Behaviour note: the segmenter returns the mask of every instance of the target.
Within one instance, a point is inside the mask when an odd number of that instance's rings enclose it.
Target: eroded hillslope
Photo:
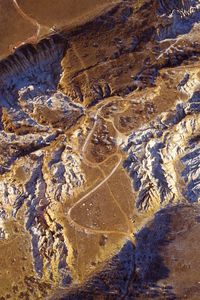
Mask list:
[[[38,299],[49,297],[56,299],[93,299],[100,296],[104,299],[131,299],[135,297],[152,299],[156,295],[162,299],[173,299],[184,296],[179,283],[187,285],[187,267],[181,267],[190,264],[190,250],[175,270],[167,255],[176,253],[176,241],[183,229],[185,239],[181,254],[194,236],[199,244],[196,230],[198,226],[199,174],[199,135],[200,87],[199,55],[200,51],[199,26],[200,13],[199,1],[138,1],[126,0],[117,4],[99,17],[70,31],[64,29],[42,39],[36,44],[26,44],[16,49],[14,53],[0,62],[1,145],[0,184],[0,252],[4,259],[0,264],[0,296],[4,299]],[[196,285],[197,276],[191,277],[186,293],[192,300],[199,292],[189,287]],[[173,277],[170,277],[170,267],[175,278],[181,269],[183,276],[172,285]],[[191,237],[186,234],[187,228],[191,228]],[[198,249],[194,247],[193,252],[196,258]],[[180,224],[175,218],[179,211]]]

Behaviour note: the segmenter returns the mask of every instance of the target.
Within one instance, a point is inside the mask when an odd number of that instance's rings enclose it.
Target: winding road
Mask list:
[[[27,40],[23,42],[19,45],[17,45],[17,47],[30,41],[33,42],[37,42],[38,39],[42,28],[48,29],[47,30],[49,33],[50,29],[50,28],[44,25],[42,25],[35,19],[31,17],[22,10],[19,5],[17,1],[18,0],[13,0],[13,4],[18,13],[20,14],[22,18],[23,18],[29,22],[34,26],[37,28],[35,35],[32,36]]]
[[[98,108],[94,116],[94,122],[93,127],[87,137],[82,147],[81,151],[83,158],[84,163],[90,167],[98,167],[105,178],[91,190],[77,201],[77,202],[73,204],[71,208],[69,209],[66,217],[69,223],[73,226],[79,231],[86,233],[95,234],[117,234],[126,236],[130,240],[134,241],[133,234],[133,224],[131,220],[129,220],[126,214],[112,193],[111,189],[109,188],[108,181],[118,169],[120,167],[122,160],[122,156],[118,153],[113,154],[107,158],[107,159],[100,163],[93,163],[87,159],[86,154],[87,147],[96,127],[98,121],[98,117],[102,117],[100,113],[103,108],[108,104],[104,102],[104,105]],[[72,214],[73,210],[86,200],[89,196],[95,192],[105,184],[107,184],[110,191],[112,197],[116,205],[122,214],[126,222],[129,229],[127,232],[118,231],[114,230],[107,230],[93,229],[89,227],[83,226],[73,219]],[[118,155],[119,160],[107,176],[100,167],[100,164],[105,163],[105,161],[111,157]],[[112,123],[115,130],[116,128],[114,124],[113,120],[104,120]],[[121,134],[117,129],[117,135]],[[108,100],[113,102],[113,99]],[[120,100],[122,99],[117,99]]]

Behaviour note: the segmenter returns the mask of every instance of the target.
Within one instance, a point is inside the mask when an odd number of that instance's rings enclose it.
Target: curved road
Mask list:
[[[93,229],[89,227],[84,226],[75,221],[71,216],[71,214],[74,208],[75,208],[83,202],[86,198],[99,189],[102,185],[107,183],[107,182],[116,171],[120,165],[122,161],[122,156],[118,154],[119,160],[110,173],[96,186],[90,191],[78,200],[69,210],[67,214],[67,218],[68,222],[80,231],[88,233],[99,234],[99,233],[104,234],[114,233],[123,235],[133,240],[132,230],[133,226],[132,222],[130,221],[118,202],[115,198],[110,189],[110,192],[115,203],[123,215],[126,221],[129,231],[127,232],[116,231],[110,230],[99,230]],[[90,167],[99,167],[100,171],[105,175],[99,166],[100,163],[93,163],[88,160],[85,155],[86,149],[90,140],[91,137],[94,131],[98,120],[98,116],[100,116],[100,113],[102,109],[107,103],[106,103],[97,110],[95,115],[94,117],[95,121],[92,129],[88,135],[86,139],[84,144],[83,144],[81,152],[82,152],[84,162]],[[111,102],[114,99],[110,99]],[[114,122],[112,121],[108,121],[112,123]],[[115,130],[115,126],[113,126],[114,128]],[[112,154],[115,155],[117,154]]]

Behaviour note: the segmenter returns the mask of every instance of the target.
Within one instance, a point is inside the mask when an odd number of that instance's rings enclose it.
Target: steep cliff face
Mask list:
[[[1,61],[1,72],[0,76],[1,92],[1,105],[7,107],[11,106],[11,107],[15,106],[18,99],[21,95],[21,91],[26,88],[27,95],[26,100],[27,100],[38,95],[43,95],[49,92],[55,91],[60,78],[61,70],[61,60],[66,47],[67,47],[67,42],[58,35],[42,40],[38,45],[25,45],[16,50],[14,54]],[[25,97],[25,93],[23,93],[23,97]],[[28,89],[29,85],[32,87]]]
[[[189,202],[195,202],[199,200],[198,183],[199,173],[198,166],[199,132],[199,121],[198,114],[200,109],[199,102],[199,91],[196,91],[188,102],[177,104],[176,109],[168,113],[164,113],[158,117],[156,121],[142,127],[137,131],[132,134],[129,138],[126,149],[129,154],[128,160],[125,161],[125,166],[133,179],[135,190],[139,193],[136,202],[138,208],[142,210],[147,210],[160,204],[160,207],[175,203],[188,201]]]
[[[185,0],[187,1],[159,1],[160,3],[159,12],[163,20],[163,23],[160,31],[158,35],[158,40],[163,40],[167,38],[175,38],[180,35],[188,33],[192,28],[194,24],[199,22],[200,14],[200,4],[198,0],[196,1],[192,1]]]
[[[172,263],[176,241],[180,239],[179,232],[184,232],[184,248],[190,243],[190,239],[195,239],[197,244],[191,251],[197,257],[199,239],[197,235],[200,190],[199,186],[200,78],[200,40],[199,36],[200,4],[198,0],[156,1],[147,0],[141,1],[126,0],[118,3],[108,11],[91,21],[70,31],[63,28],[33,44],[26,44],[16,49],[13,54],[0,62],[0,150],[0,252],[5,261],[0,263],[0,281],[4,280],[0,292],[3,300],[9,294],[12,299],[40,299],[48,296],[54,299],[93,299],[97,297],[119,299],[147,298],[162,297],[183,297],[184,291],[179,288],[180,282],[170,277],[170,269],[188,289],[189,300],[197,294],[189,288],[197,283],[196,268],[188,284],[186,279],[188,270],[185,265],[190,264],[190,254],[183,256],[184,249],[180,251],[182,259],[175,270]],[[191,236],[185,234],[191,227]],[[180,223],[176,217],[179,213]]]

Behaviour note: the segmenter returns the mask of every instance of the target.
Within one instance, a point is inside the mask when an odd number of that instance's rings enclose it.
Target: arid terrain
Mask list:
[[[200,223],[200,145],[200,0],[118,0],[113,1],[85,0],[74,1],[64,0],[0,0],[0,169],[0,300],[75,299],[121,299],[200,300],[200,241],[199,237]]]

